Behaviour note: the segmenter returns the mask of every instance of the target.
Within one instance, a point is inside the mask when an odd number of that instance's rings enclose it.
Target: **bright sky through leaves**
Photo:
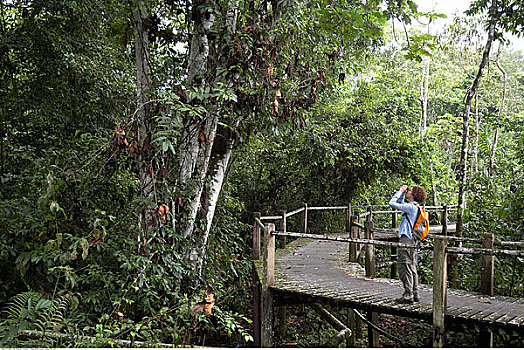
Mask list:
[[[431,30],[441,32],[443,27],[451,22],[453,14],[464,15],[463,12],[467,10],[472,0],[415,0],[418,6],[418,10],[421,12],[428,12],[432,10],[436,12],[445,14],[449,17],[445,19],[438,19]],[[506,34],[511,41],[511,48],[518,50],[524,51],[524,37],[519,38],[513,35]]]

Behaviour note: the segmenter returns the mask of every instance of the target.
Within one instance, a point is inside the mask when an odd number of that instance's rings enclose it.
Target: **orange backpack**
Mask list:
[[[407,213],[406,216],[409,225],[412,229],[413,235],[414,240],[422,240],[428,235],[429,229],[429,216],[427,211],[418,205],[415,206],[418,208],[417,219],[413,227],[412,226]]]

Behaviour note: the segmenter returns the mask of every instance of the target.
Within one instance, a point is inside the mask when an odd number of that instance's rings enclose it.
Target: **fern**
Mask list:
[[[58,332],[63,326],[64,321],[71,302],[71,298],[62,296],[57,299],[53,300],[49,306],[47,312],[41,313],[35,323],[37,329],[43,332],[51,331]]]
[[[39,299],[41,298],[40,294],[35,292],[30,291],[28,292],[21,293],[17,295],[7,304],[5,308],[2,312],[5,320],[20,320],[23,316],[24,310],[27,310],[27,306],[30,301],[34,299]]]
[[[31,292],[24,292],[13,297],[2,312],[4,320],[0,324],[0,347],[7,345],[19,347],[50,346],[54,343],[54,339],[47,334],[47,332],[57,332],[63,327],[67,312],[71,303],[71,298],[63,296],[53,300],[44,299],[39,293]],[[36,341],[25,341],[19,338],[22,332],[28,330],[37,331],[41,334]]]

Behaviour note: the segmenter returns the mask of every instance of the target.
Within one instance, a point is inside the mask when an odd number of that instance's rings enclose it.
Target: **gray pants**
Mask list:
[[[418,285],[417,262],[417,254],[415,248],[398,248],[398,258],[397,260],[399,277],[403,284],[404,288],[403,298],[407,299],[412,300],[414,295],[418,297]],[[415,242],[410,239],[405,235],[401,235],[399,242],[405,244],[412,244]]]

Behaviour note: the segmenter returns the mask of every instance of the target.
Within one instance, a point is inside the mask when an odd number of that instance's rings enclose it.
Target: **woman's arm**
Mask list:
[[[407,203],[404,203],[405,192],[408,186],[404,185],[400,187],[399,191],[397,191],[388,204],[395,209],[400,210],[404,212],[409,211],[411,208],[413,206]]]

